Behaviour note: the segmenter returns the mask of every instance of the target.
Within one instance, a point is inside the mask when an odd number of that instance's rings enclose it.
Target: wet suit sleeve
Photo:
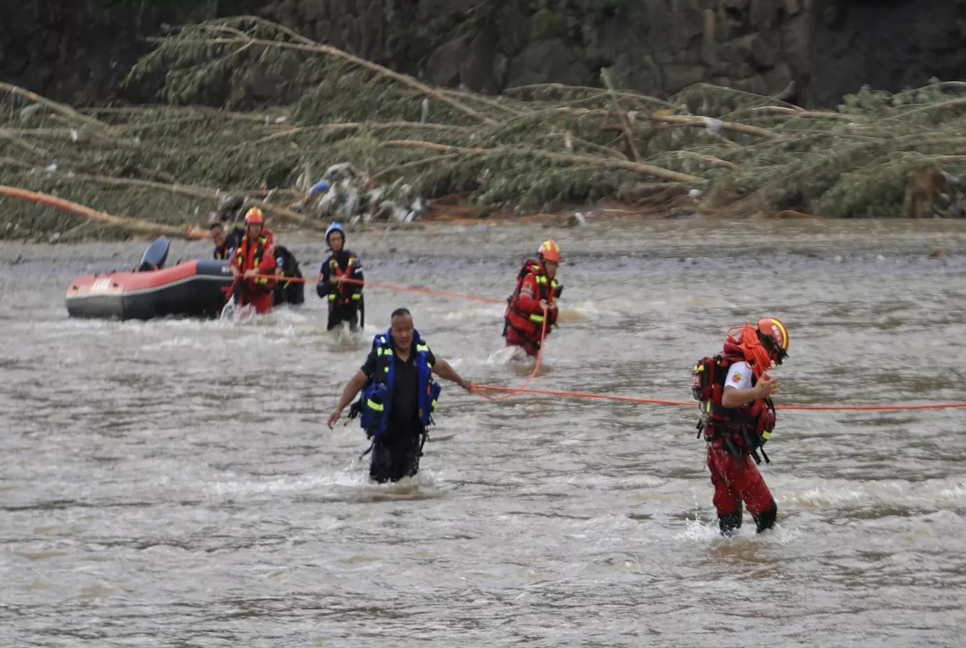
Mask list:
[[[331,290],[329,264],[329,259],[326,259],[323,263],[320,269],[320,273],[321,277],[316,287],[317,293],[320,298],[325,299]]]
[[[533,274],[529,274],[525,277],[521,287],[520,294],[517,306],[523,311],[527,313],[536,314],[541,312],[539,301],[539,292],[536,287],[536,281]]]

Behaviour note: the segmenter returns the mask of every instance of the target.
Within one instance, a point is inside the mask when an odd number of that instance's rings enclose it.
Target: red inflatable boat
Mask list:
[[[191,260],[166,269],[129,272],[115,272],[83,276],[72,282],[67,291],[66,302],[68,313],[74,317],[128,319],[147,319],[169,316],[216,316],[225,304],[233,279],[226,261],[204,260]]]

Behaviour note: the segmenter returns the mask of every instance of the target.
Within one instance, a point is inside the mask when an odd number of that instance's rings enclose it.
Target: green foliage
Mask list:
[[[281,190],[273,199],[291,203],[300,196],[292,191],[307,168],[313,183],[331,163],[350,162],[382,184],[409,183],[427,199],[456,193],[466,195],[484,214],[499,209],[525,211],[614,197],[622,182],[659,181],[670,172],[689,174],[691,186],[738,187],[745,198],[722,208],[742,212],[792,209],[839,217],[899,215],[909,173],[930,165],[958,172],[966,140],[966,83],[938,83],[893,94],[864,89],[847,97],[837,111],[809,112],[779,100],[706,84],[694,85],[666,101],[626,91],[549,84],[510,89],[501,98],[437,89],[301,37],[283,27],[256,18],[242,17],[185,27],[165,35],[130,73],[129,82],[157,81],[165,105],[88,111],[87,116],[33,103],[17,93],[0,93],[0,167],[6,184],[53,193],[107,212],[171,224],[200,223],[217,201],[174,194],[164,187],[176,183],[225,193],[257,190],[262,183]],[[29,230],[23,215],[36,208],[5,204],[0,237],[13,236],[6,224]],[[74,223],[75,217],[44,215],[34,226],[77,228],[84,235],[99,229]],[[154,181],[162,186],[120,187],[93,180],[90,176]],[[628,132],[645,167],[614,169],[613,161],[633,162]],[[609,12],[629,10],[624,2],[609,2]],[[549,22],[559,4],[550,2],[543,9]]]

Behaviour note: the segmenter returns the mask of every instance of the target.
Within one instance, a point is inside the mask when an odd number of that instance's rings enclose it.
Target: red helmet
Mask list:
[[[758,321],[757,326],[760,337],[767,338],[771,341],[775,350],[776,360],[778,364],[786,357],[789,345],[789,338],[786,326],[778,318],[765,318]]]
[[[561,255],[559,246],[552,240],[544,241],[539,248],[537,254],[543,261],[547,261],[557,263],[561,262]]]
[[[253,207],[249,209],[245,216],[245,221],[246,225],[255,224],[264,224],[264,216],[261,210],[257,207]]]

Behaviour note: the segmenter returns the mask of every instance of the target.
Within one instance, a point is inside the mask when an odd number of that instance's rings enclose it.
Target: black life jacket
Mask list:
[[[242,227],[235,226],[231,232],[226,235],[225,243],[221,246],[215,248],[214,253],[214,259],[219,260],[230,260],[234,253],[235,248],[237,247],[239,242],[245,235],[245,231]]]
[[[770,437],[776,422],[774,405],[771,399],[759,399],[736,408],[726,408],[721,403],[728,371],[733,363],[745,361],[744,356],[721,353],[714,356],[706,356],[697,362],[691,373],[692,396],[700,403],[701,418],[697,426],[699,438],[703,434],[707,441],[714,442],[720,439],[725,447],[735,455],[750,454],[758,464],[761,460],[758,454],[759,449],[766,462],[770,462],[762,447]],[[752,386],[758,382],[752,374]]]
[[[330,309],[335,306],[348,306],[359,307],[361,303],[363,287],[360,283],[344,282],[339,286],[333,282],[340,277],[345,277],[349,279],[354,279],[355,272],[363,266],[355,254],[347,250],[343,250],[330,255],[323,263],[322,270],[328,265],[330,286],[327,298]],[[344,270],[341,264],[345,264]]]

